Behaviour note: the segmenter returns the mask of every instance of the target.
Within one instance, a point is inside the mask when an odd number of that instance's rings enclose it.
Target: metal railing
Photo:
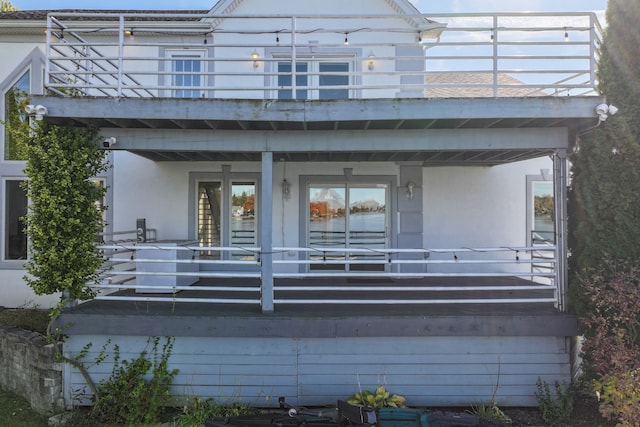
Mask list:
[[[438,249],[410,249],[346,247],[276,247],[269,253],[279,255],[273,262],[274,304],[419,304],[542,303],[557,304],[558,293],[554,283],[555,271],[535,271],[531,266],[538,261],[531,256],[533,251],[549,253],[548,263],[554,266],[555,247],[505,247]],[[147,243],[145,244],[110,244],[101,246],[100,250],[109,255],[104,261],[110,265],[130,265],[127,269],[107,270],[94,286],[99,292],[97,299],[113,300],[191,302],[237,304],[260,304],[264,277],[262,249],[258,247],[209,247]],[[219,260],[198,256],[202,252],[220,252]],[[230,255],[239,253],[247,254],[241,260]],[[325,266],[329,269],[315,270],[313,266]],[[170,251],[175,254],[169,260],[165,254]],[[505,283],[503,279],[518,279]],[[399,279],[416,279],[408,282]],[[188,291],[197,291],[197,296]]]
[[[56,12],[49,15],[45,85],[49,92],[64,96],[235,98],[240,99],[283,99],[438,97],[498,97],[595,95],[596,72],[602,29],[594,13],[523,13],[426,15],[230,16],[179,14],[117,14]]]

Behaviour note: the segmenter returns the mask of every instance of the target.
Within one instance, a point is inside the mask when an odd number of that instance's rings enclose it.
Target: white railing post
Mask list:
[[[296,45],[296,39],[297,41],[296,33],[296,18],[295,16],[291,18],[291,68],[292,100],[297,99],[297,66]]]
[[[47,17],[46,48],[46,59],[45,63],[44,86],[44,90],[45,94],[51,80],[50,74],[51,68],[50,62],[51,54],[51,40],[53,36],[52,18],[49,14]]]
[[[492,84],[493,92],[493,97],[496,98],[498,97],[498,81],[499,83],[498,74],[498,16],[494,14],[493,19],[492,37],[491,35],[492,43],[493,59],[492,63],[493,65],[493,80]]]
[[[118,60],[117,83],[117,96],[122,98],[122,84],[124,61],[124,30],[125,32],[124,23],[124,16],[120,14],[119,20],[118,51]]]

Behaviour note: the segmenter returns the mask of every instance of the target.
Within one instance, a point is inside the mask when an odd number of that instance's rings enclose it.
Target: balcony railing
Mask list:
[[[64,96],[216,98],[221,99],[301,99],[567,96],[595,95],[596,72],[602,29],[594,13],[510,13],[490,14],[314,16],[225,16],[178,14],[84,14],[55,12],[49,15],[45,85],[49,92]]]
[[[112,244],[100,246],[107,265],[116,267],[106,270],[94,286],[98,294],[97,299],[121,301],[153,301],[259,305],[265,291],[260,284],[266,273],[273,280],[274,305],[297,304],[483,304],[546,303],[558,307],[562,290],[555,288],[555,246],[434,249],[402,249],[350,247],[274,247],[269,253],[278,255],[272,261],[272,269],[264,269],[262,252],[260,247],[206,247],[186,245],[167,245],[160,243]],[[543,252],[549,269],[535,268]],[[198,254],[218,252],[216,259]],[[245,257],[235,257],[239,253],[245,253]]]

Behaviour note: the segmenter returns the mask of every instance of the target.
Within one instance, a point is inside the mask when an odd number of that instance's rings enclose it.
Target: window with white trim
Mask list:
[[[295,99],[346,99],[350,97],[350,91],[348,87],[351,83],[351,78],[349,74],[353,67],[353,62],[347,58],[341,59],[319,56],[301,56],[296,61],[296,71],[295,88],[296,94]],[[293,99],[293,76],[291,59],[284,59],[277,62],[277,74],[278,99]]]
[[[202,88],[204,84],[204,63],[205,51],[169,51],[169,55],[171,59],[171,82],[173,97],[182,98],[199,98],[204,96],[204,92]]]

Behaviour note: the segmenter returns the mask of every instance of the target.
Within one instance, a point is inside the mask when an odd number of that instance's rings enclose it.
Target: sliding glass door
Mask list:
[[[322,269],[351,271],[356,270],[381,271],[385,269],[384,263],[378,263],[386,258],[383,254],[374,250],[388,247],[388,218],[386,208],[388,201],[388,187],[384,184],[373,184],[362,185],[352,184],[330,185],[311,185],[308,188],[309,207],[308,211],[307,244],[317,250],[309,255],[312,260],[330,261],[325,264],[311,264],[310,269],[315,270]],[[349,249],[367,249],[367,252],[349,251]]]

